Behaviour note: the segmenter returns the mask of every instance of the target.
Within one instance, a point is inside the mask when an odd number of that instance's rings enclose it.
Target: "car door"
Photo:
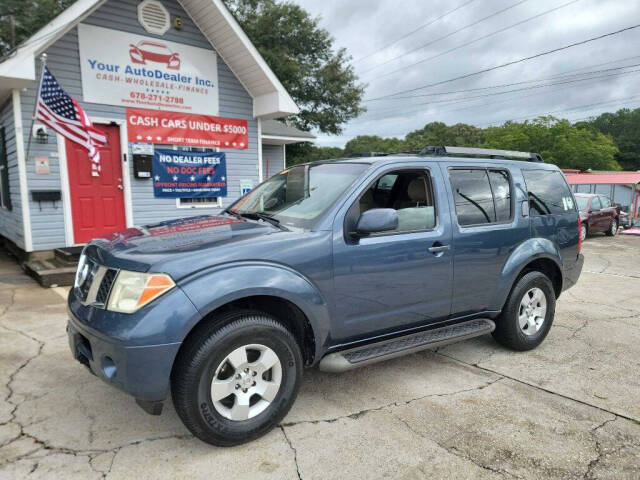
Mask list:
[[[597,196],[592,197],[589,209],[590,223],[589,227],[591,232],[599,232],[603,231],[606,227],[604,226],[605,220],[604,221],[605,214],[602,209],[600,198]]]
[[[617,212],[615,207],[612,205],[611,201],[608,197],[604,196],[600,196],[601,208],[603,215],[603,231],[608,231],[614,218],[615,218]]]
[[[363,185],[345,204],[334,222],[334,272],[335,310],[332,333],[336,342],[349,341],[426,324],[446,318],[450,312],[452,285],[451,229],[449,208],[441,173],[436,164],[423,162],[404,165],[392,165],[376,170]],[[393,208],[398,212],[399,224],[395,231],[360,237],[351,235],[362,212],[372,208]],[[424,199],[417,198],[414,194],[422,195],[424,190]],[[420,177],[424,182],[424,187],[420,187]],[[375,191],[382,186],[385,192]]]
[[[503,267],[513,250],[530,236],[530,220],[522,215],[521,204],[526,200],[524,182],[518,169],[507,168],[504,163],[478,165],[477,161],[450,161],[441,163],[448,177],[447,185],[452,206],[452,222],[454,250],[454,279],[452,307],[452,316],[457,317],[495,310],[502,307],[494,305]]]

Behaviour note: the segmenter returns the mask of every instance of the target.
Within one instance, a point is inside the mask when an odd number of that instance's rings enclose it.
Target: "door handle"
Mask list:
[[[121,190],[123,190],[123,186],[122,185],[118,185],[117,188]]]
[[[450,250],[450,245],[435,245],[433,246],[428,248],[428,251],[435,254],[435,253],[439,253]]]

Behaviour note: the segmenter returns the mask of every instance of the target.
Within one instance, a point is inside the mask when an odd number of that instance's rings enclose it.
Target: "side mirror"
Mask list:
[[[356,234],[361,235],[368,235],[368,234],[395,230],[398,225],[398,216],[396,210],[385,208],[376,208],[364,212],[359,219],[356,228]]]

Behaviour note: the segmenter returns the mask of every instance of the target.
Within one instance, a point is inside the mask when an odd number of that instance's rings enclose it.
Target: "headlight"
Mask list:
[[[132,313],[173,288],[175,284],[171,278],[167,274],[151,273],[144,273],[121,270],[117,276],[110,294],[107,309],[111,311],[126,313]]]

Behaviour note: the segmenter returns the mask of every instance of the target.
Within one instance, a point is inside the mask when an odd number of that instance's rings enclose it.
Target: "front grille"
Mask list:
[[[107,269],[104,275],[97,292],[96,298],[96,302],[101,304],[106,305],[110,291],[115,279],[117,274],[117,270],[111,269]]]
[[[118,272],[118,270],[106,267],[99,264],[94,260],[88,257],[84,257],[84,263],[80,262],[78,274],[78,279],[79,283],[75,288],[76,295],[84,305],[91,305],[98,308],[104,308],[108,300],[108,297]]]

